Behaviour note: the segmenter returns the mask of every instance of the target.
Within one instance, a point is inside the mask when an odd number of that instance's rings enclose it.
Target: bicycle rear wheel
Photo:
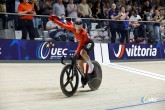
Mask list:
[[[93,91],[98,89],[100,87],[102,80],[102,70],[100,64],[96,61],[91,62],[94,64],[94,71],[96,75],[96,77],[94,77],[94,78],[89,80],[88,82],[88,86],[89,86],[92,91],[93,89]]]
[[[61,89],[64,94],[69,97],[73,95],[74,95],[74,94],[76,91],[78,87],[79,79],[78,73],[76,69],[77,68],[74,68],[71,64],[67,64],[69,65],[66,65],[63,69],[61,73],[60,79],[60,83]]]

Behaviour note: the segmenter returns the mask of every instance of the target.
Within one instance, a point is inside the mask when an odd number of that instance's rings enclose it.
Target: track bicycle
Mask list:
[[[61,72],[60,79],[60,83],[61,89],[64,94],[69,97],[73,95],[74,95],[75,91],[76,92],[79,85],[79,75],[81,76],[81,80],[82,86],[83,88],[87,83],[89,87],[92,91],[93,91],[97,90],[100,86],[102,81],[102,70],[100,64],[96,61],[92,61],[93,65],[94,65],[94,69],[93,72],[94,72],[96,76],[93,78],[92,79],[88,78],[88,74],[87,74],[83,72],[82,72],[80,68],[76,62],[76,61],[77,60],[72,57],[70,57],[71,63],[67,64],[64,63],[65,56],[64,58],[64,55],[61,59],[61,63],[65,65],[62,70]]]

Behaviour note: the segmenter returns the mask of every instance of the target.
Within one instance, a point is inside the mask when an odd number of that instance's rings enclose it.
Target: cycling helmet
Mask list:
[[[79,18],[77,18],[75,22],[75,25],[82,25],[82,20]]]

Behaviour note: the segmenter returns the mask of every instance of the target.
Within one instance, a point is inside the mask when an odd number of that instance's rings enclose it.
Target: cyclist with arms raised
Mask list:
[[[78,41],[79,42],[78,45],[77,50],[75,52],[74,57],[78,59],[78,63],[81,70],[84,72],[84,61],[86,61],[89,67],[88,70],[88,74],[90,77],[91,78],[95,76],[93,71],[94,67],[94,66],[91,61],[89,55],[88,55],[91,50],[93,49],[94,45],[93,41],[92,41],[88,38],[87,31],[83,28],[82,24],[82,20],[79,18],[76,19],[75,26],[72,24],[65,24],[59,21],[59,18],[56,16],[50,16],[50,18],[49,19],[53,21],[58,25],[63,28],[69,30],[73,32],[74,36]]]

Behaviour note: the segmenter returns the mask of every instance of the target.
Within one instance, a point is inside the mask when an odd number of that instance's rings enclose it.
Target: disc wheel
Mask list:
[[[94,64],[94,71],[96,75],[96,77],[94,77],[94,78],[89,80],[88,82],[88,86],[89,86],[92,91],[93,89],[93,91],[98,89],[100,87],[102,80],[102,70],[100,64],[96,61],[91,62]]]
[[[61,89],[64,94],[69,97],[73,95],[74,95],[74,94],[76,91],[78,87],[79,79],[78,73],[76,69],[70,64],[69,64],[65,66],[64,67],[61,73],[60,78],[60,83]]]

